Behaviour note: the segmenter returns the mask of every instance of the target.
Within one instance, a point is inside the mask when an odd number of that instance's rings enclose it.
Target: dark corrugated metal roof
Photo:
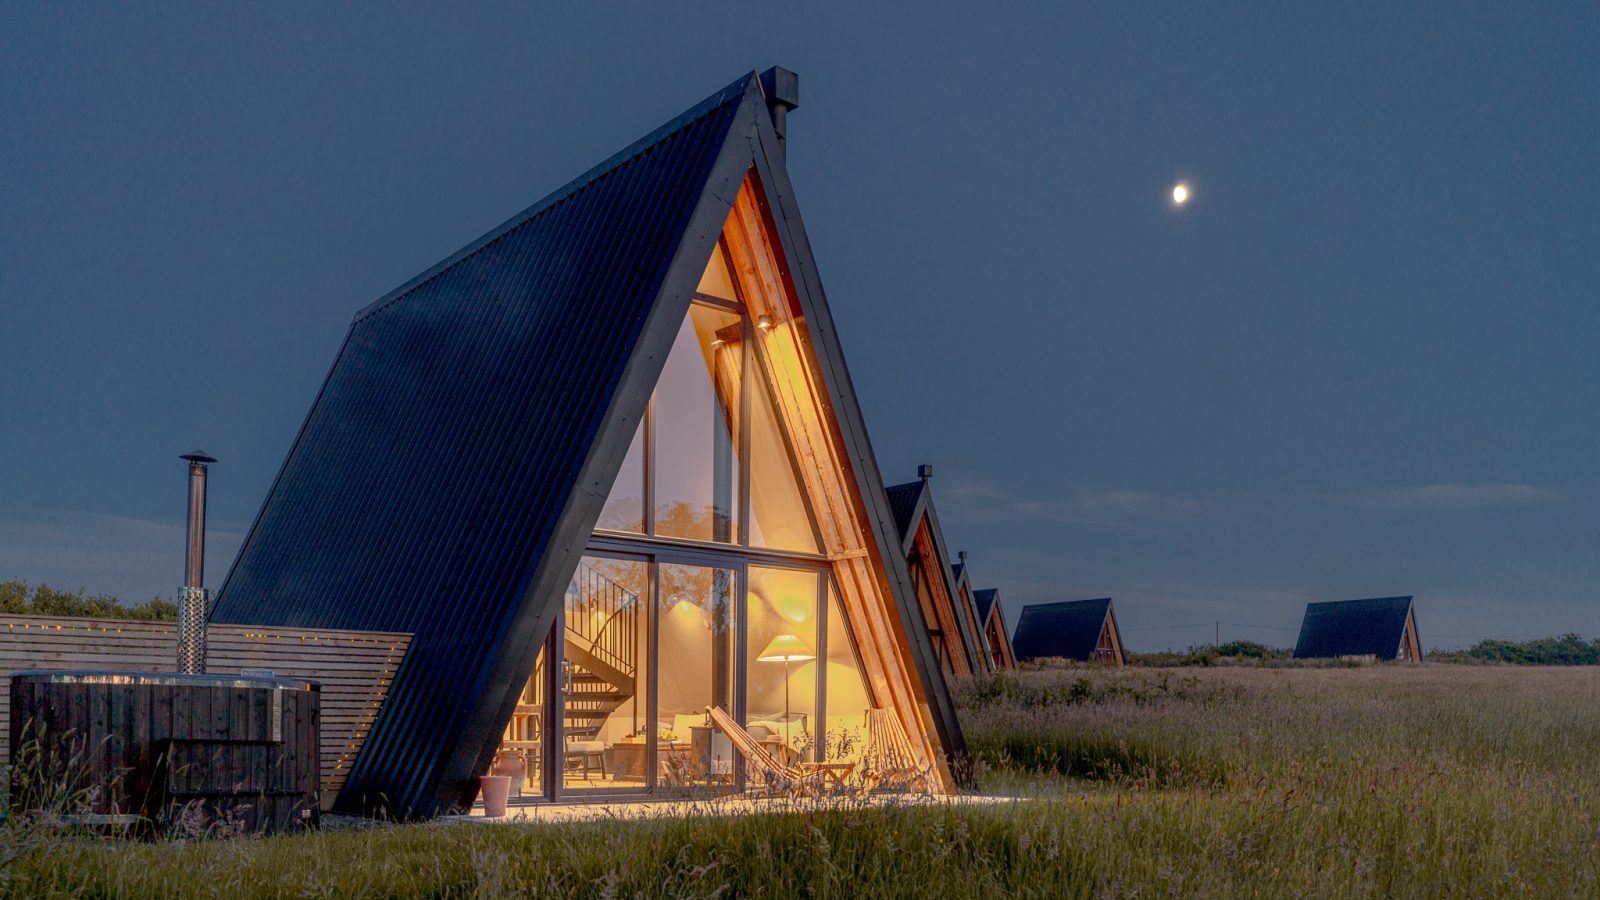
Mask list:
[[[1013,640],[1013,650],[1018,660],[1057,658],[1087,660],[1092,658],[1113,602],[1109,598],[1030,605],[1023,608]]]
[[[1398,657],[1408,616],[1413,608],[1413,599],[1410,595],[1393,597],[1311,603],[1307,605],[1294,654],[1295,658],[1328,658],[1372,655],[1384,660]]]
[[[989,616],[991,606],[996,601],[998,594],[997,589],[985,589],[972,592],[981,621],[986,622]]]
[[[503,678],[502,649],[531,577],[575,486],[750,80],[745,78],[360,313],[213,607],[215,621],[412,632],[415,640],[342,795],[385,799],[398,815],[426,814],[452,801],[438,793],[471,718],[484,716],[491,681]]]
[[[927,486],[926,480],[919,479],[912,482],[891,486],[886,489],[901,539],[908,542],[911,536],[918,507]]]

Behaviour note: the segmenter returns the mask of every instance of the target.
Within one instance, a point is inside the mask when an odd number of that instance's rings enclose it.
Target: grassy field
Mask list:
[[[59,841],[43,847],[5,837],[3,889],[15,896],[515,896],[1123,896],[1595,896],[1600,890],[1600,668],[1539,669],[1427,665],[1419,667],[1046,670],[972,682],[961,688],[964,721],[985,791],[1030,798],[1014,805],[928,809],[848,809],[777,816],[525,827],[420,826],[259,840],[131,845]]]

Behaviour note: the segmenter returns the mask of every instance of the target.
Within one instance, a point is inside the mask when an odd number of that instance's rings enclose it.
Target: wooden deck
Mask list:
[[[884,793],[862,796],[851,794],[797,798],[767,798],[738,795],[698,800],[663,800],[643,802],[529,803],[511,806],[506,817],[487,818],[480,801],[467,814],[441,817],[440,821],[482,824],[525,824],[721,816],[762,815],[916,807],[1012,805],[1029,802],[1028,798],[970,794]]]

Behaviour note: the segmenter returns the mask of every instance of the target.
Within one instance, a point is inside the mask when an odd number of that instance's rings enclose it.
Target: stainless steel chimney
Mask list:
[[[207,465],[217,460],[201,450],[180,456],[189,462],[189,490],[185,582],[179,602],[177,668],[180,674],[206,674],[205,616],[208,597],[204,587],[204,551]]]

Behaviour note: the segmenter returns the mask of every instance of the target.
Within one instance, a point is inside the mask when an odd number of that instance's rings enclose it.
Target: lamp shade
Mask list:
[[[799,661],[816,659],[815,652],[797,636],[790,634],[779,634],[761,652],[757,659],[761,661]]]

